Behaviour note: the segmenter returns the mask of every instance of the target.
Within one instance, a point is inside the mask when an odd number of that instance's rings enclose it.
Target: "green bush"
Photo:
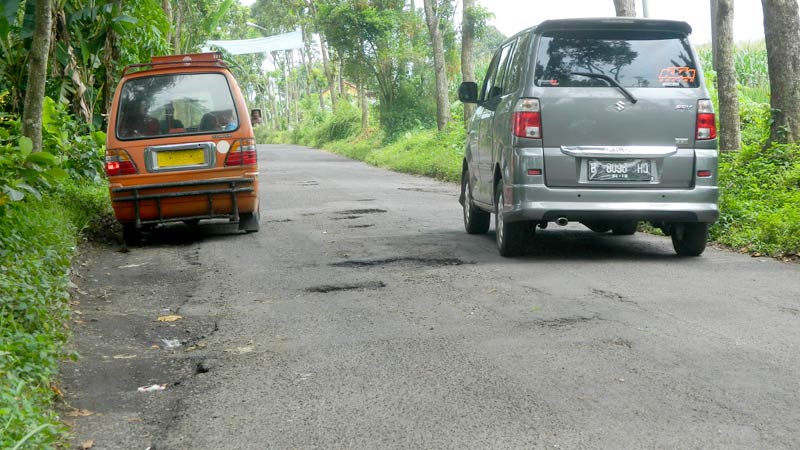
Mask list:
[[[777,145],[764,149],[759,145],[747,145],[740,153],[722,153],[720,160],[720,219],[711,229],[711,235],[714,240],[741,250],[777,256],[800,253],[800,145]]]

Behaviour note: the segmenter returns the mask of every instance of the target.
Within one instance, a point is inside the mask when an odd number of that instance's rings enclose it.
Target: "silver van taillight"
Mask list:
[[[515,136],[525,138],[542,139],[543,134],[542,132],[540,103],[538,99],[532,98],[520,98],[517,102],[514,109],[513,118],[513,131]]]
[[[708,140],[715,139],[717,135],[715,115],[712,102],[709,100],[699,100],[698,104],[696,126],[696,140]]]

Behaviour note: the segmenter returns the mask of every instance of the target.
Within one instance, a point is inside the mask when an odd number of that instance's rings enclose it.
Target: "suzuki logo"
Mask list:
[[[619,111],[621,111],[625,110],[625,104],[623,101],[619,101],[615,104],[615,108]]]

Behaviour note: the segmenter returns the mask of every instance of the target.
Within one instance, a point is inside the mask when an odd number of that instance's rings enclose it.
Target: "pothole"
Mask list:
[[[373,224],[361,224],[359,225],[350,225],[346,228],[367,228],[372,227],[375,225]]]
[[[337,214],[344,215],[355,215],[366,214],[385,213],[388,211],[386,210],[374,208],[369,208],[367,209],[357,209],[342,211],[337,212]]]
[[[370,260],[350,260],[330,264],[330,266],[337,267],[347,267],[351,268],[385,266],[395,264],[403,264],[417,266],[437,267],[444,266],[454,266],[470,264],[458,258],[433,258],[411,257],[397,257],[393,258]]]
[[[334,217],[330,219],[333,220],[350,220],[357,219],[363,216],[358,215],[348,215],[346,216]]]
[[[308,180],[310,181],[301,181],[297,183],[298,185],[303,186],[316,186],[320,184],[318,182],[313,180]]]
[[[288,218],[286,219],[281,219],[269,220],[264,223],[283,223],[292,222],[292,219],[288,219]]]
[[[575,325],[592,321],[598,319],[598,316],[586,317],[579,316],[577,317],[571,317],[559,318],[548,320],[544,320],[536,321],[536,324],[545,327],[558,328]]]
[[[327,293],[340,291],[361,290],[371,290],[380,289],[387,286],[381,281],[370,281],[372,282],[356,283],[349,283],[334,285],[323,285],[310,287],[305,289],[306,292],[321,293]]]
[[[632,341],[622,338],[617,338],[610,340],[606,340],[605,342],[610,345],[628,348],[629,349],[633,347],[633,345]]]

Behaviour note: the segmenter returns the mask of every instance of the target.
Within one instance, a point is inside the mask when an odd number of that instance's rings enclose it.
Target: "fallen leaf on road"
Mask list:
[[[60,397],[64,397],[64,394],[62,390],[57,386],[53,384],[50,385],[51,390],[55,393],[56,396]]]
[[[121,354],[117,355],[115,355],[114,354],[113,359],[129,359],[136,358],[137,355],[128,355]]]
[[[173,315],[175,314],[171,315],[159,316],[157,320],[161,322],[174,322],[183,319],[183,317],[179,315]]]
[[[143,266],[147,264],[148,263],[141,263],[139,264],[132,264],[120,266],[117,268],[122,269],[135,268]]]
[[[90,416],[94,414],[95,413],[86,409],[74,409],[68,412],[65,414],[69,417],[86,417]]]
[[[81,446],[82,450],[86,450],[90,449],[94,447],[94,442],[93,440],[89,440],[81,443]]]
[[[251,346],[246,346],[244,347],[238,347],[235,349],[225,349],[224,352],[232,353],[237,354],[244,354],[252,352],[254,348]]]

